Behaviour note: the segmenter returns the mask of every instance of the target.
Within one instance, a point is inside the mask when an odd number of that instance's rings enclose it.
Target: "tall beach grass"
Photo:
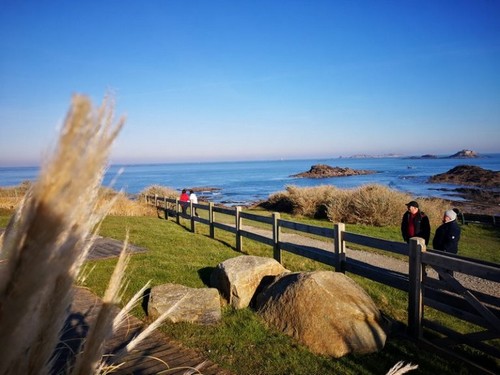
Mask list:
[[[115,122],[113,101],[109,97],[96,109],[86,96],[75,95],[57,143],[42,165],[38,180],[26,188],[20,201],[16,203],[16,210],[0,240],[0,374],[50,374],[56,359],[55,350],[73,298],[74,284],[92,244],[93,233],[105,215],[120,198],[116,193],[105,203],[100,199],[103,194],[100,188],[111,146],[124,123],[123,117]],[[103,362],[103,340],[111,335],[118,322],[127,311],[118,314],[110,307],[119,303],[125,267],[129,261],[125,245],[120,260],[109,283],[98,318],[76,356],[75,365],[69,365],[64,371],[74,374],[102,373],[108,365]],[[133,303],[143,295],[140,290]]]

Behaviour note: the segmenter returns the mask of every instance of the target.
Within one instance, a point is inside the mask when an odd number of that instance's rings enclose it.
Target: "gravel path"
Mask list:
[[[408,275],[408,262],[392,257],[359,250],[355,250],[346,248],[346,257],[375,266],[383,268]],[[455,272],[454,276],[465,288],[472,290],[476,290],[496,297],[500,297],[500,283],[495,282]],[[299,245],[310,246],[329,251],[334,251],[333,242],[330,243],[291,233],[281,233],[279,238],[283,241]],[[246,230],[271,238],[271,232],[266,230],[244,226]],[[437,272],[430,268],[427,272],[428,277],[438,279]]]

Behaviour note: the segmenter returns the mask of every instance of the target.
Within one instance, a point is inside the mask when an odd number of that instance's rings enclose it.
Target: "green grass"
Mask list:
[[[286,335],[266,326],[260,316],[250,309],[235,310],[227,306],[223,310],[223,318],[220,324],[208,327],[185,323],[166,323],[160,330],[187,346],[197,349],[206,357],[237,374],[326,374],[330,373],[347,374],[385,374],[390,367],[401,360],[418,364],[420,373],[453,374],[464,374],[473,373],[461,362],[447,359],[432,352],[420,349],[411,341],[396,333],[389,337],[383,350],[369,355],[349,355],[340,359],[315,355]],[[107,217],[102,226],[100,235],[124,240],[127,228],[130,232],[130,243],[149,249],[146,253],[133,255],[127,273],[130,284],[124,298],[129,298],[150,279],[153,286],[168,283],[177,283],[192,287],[206,287],[212,270],[223,260],[240,255],[234,248],[235,244],[234,235],[216,228],[216,240],[209,238],[207,226],[198,224],[196,235],[189,231],[189,221],[183,220],[179,226],[172,219],[168,221],[150,217]],[[383,313],[401,322],[406,322],[407,297],[405,293],[353,275],[355,280],[370,294]],[[96,266],[86,281],[86,286],[102,296],[116,261],[116,259],[89,262],[89,266]],[[464,230],[464,243],[484,241],[482,245],[472,247],[472,253],[490,254],[486,246],[498,247],[498,233],[487,228],[471,227]],[[293,271],[300,271],[329,268],[325,265],[290,254],[283,253],[284,266]],[[244,238],[244,254],[272,256],[272,249],[268,246]],[[397,236],[396,228],[385,229],[353,226],[349,230],[368,235],[383,232],[383,236]],[[5,227],[9,216],[0,211],[0,227]],[[147,318],[139,306],[133,312],[140,318]],[[332,226],[327,222],[303,220],[315,225]]]

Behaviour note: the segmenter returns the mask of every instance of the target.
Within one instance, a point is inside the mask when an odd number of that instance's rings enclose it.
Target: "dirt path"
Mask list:
[[[409,266],[407,261],[400,260],[393,257],[377,254],[370,252],[355,250],[347,248],[346,251],[346,257],[375,266],[383,268],[408,275]],[[496,297],[500,297],[500,284],[492,281],[481,279],[476,277],[455,272],[455,278],[465,287],[471,290],[476,290]],[[291,233],[280,233],[281,240],[295,244],[309,246],[333,252],[333,242],[330,243]],[[246,230],[271,238],[272,236],[270,231],[248,226],[244,226]],[[427,273],[429,277],[437,279],[437,273],[431,268]]]

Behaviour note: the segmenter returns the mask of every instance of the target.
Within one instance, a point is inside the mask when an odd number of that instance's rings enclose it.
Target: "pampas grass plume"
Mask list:
[[[51,370],[51,359],[72,300],[74,282],[92,244],[88,239],[94,227],[104,216],[106,212],[96,210],[98,193],[106,165],[111,145],[124,123],[123,117],[116,124],[113,119],[114,108],[112,100],[108,96],[99,108],[94,109],[89,99],[84,96],[76,95],[66,118],[57,144],[50,156],[43,162],[38,180],[32,187],[7,226],[0,247],[1,268],[0,273],[0,374],[48,374]]]

